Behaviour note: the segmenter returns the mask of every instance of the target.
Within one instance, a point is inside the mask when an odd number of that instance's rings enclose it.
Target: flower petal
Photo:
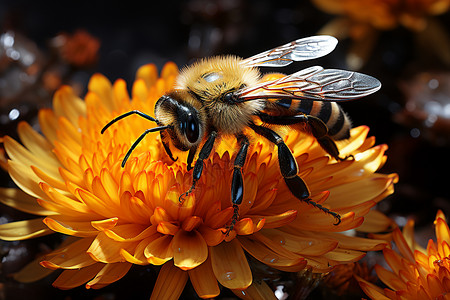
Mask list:
[[[89,280],[93,278],[105,265],[101,263],[97,263],[90,266],[84,268],[73,270],[66,270],[61,273],[57,279],[53,282],[53,286],[64,290],[73,288],[81,285],[85,283]]]
[[[213,271],[218,281],[224,286],[230,289],[246,289],[252,282],[252,274],[243,250],[239,242],[234,238],[231,242],[223,242],[216,246],[210,248],[211,252],[211,259]]]
[[[55,215],[56,213],[50,210],[46,210],[40,206],[35,198],[25,193],[19,189],[13,188],[0,188],[0,202],[6,205],[21,211],[32,214],[44,216]]]
[[[243,290],[232,290],[233,293],[241,299],[250,300],[277,300],[277,298],[274,293],[274,292],[267,284],[264,280],[254,280],[250,286],[247,289]]]
[[[93,238],[83,238],[68,245],[60,248],[47,255],[45,255],[43,260],[40,263],[43,267],[51,269],[56,269],[60,268],[67,269],[78,269],[89,266],[96,263],[86,252],[93,240]]]
[[[103,232],[100,232],[94,240],[87,251],[88,254],[95,260],[100,262],[109,263],[113,263],[122,261],[123,259],[120,254],[120,250],[124,249],[128,251],[135,248],[138,243],[136,242],[118,242],[111,239]]]
[[[28,283],[37,281],[47,276],[53,272],[55,270],[44,268],[40,263],[44,257],[40,256],[29,263],[18,272],[13,274],[13,278],[18,281],[22,283]]]
[[[207,259],[208,255],[208,248],[206,243],[201,234],[196,231],[197,230],[189,231],[179,230],[173,238],[171,246],[173,250],[174,261],[174,265],[178,267],[183,270],[189,270],[196,267],[201,264]]]
[[[209,256],[206,261],[195,268],[188,270],[189,277],[192,284],[198,296],[202,298],[212,298],[218,296],[220,292],[219,286],[211,265],[211,259]]]
[[[354,275],[364,293],[372,299],[383,300],[390,300],[390,298],[386,297],[384,294],[382,289],[367,281],[356,275]]]
[[[14,222],[12,222],[0,225],[0,239],[8,241],[12,241],[23,240],[43,236],[50,234],[55,232],[46,227],[43,222],[43,218],[34,219]]]
[[[62,220],[56,217],[52,218],[48,217],[43,220],[43,221],[51,230],[73,236],[84,237],[95,236],[100,232],[93,227],[92,228],[91,222],[85,221],[87,222],[81,222]]]
[[[89,288],[98,289],[108,285],[120,279],[127,274],[132,265],[127,262],[125,263],[114,263],[106,264],[97,274],[94,279],[85,284],[88,290]]]
[[[172,262],[166,262],[162,267],[160,271],[151,296],[150,300],[164,299],[169,300],[178,300],[185,286],[189,276],[187,272],[180,269],[174,266]]]
[[[263,263],[274,268],[285,271],[289,272],[298,271],[302,269],[306,266],[306,261],[300,256],[289,251],[285,249],[281,249],[281,246],[277,246],[274,241],[272,245],[271,243],[262,237],[259,238],[263,240],[270,245],[265,244],[258,239],[253,236],[239,236],[238,239],[244,249],[251,255]]]
[[[173,237],[168,235],[163,235],[160,237],[155,239],[150,242],[146,246],[144,250],[144,254],[147,259],[149,263],[156,265],[160,265],[173,258],[174,254],[173,250],[171,246],[172,241]]]

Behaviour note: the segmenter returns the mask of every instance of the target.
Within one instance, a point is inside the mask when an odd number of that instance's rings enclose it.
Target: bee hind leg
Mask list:
[[[232,178],[231,195],[231,201],[233,205],[234,211],[231,223],[227,228],[226,235],[228,236],[233,229],[239,217],[239,206],[242,202],[244,193],[244,189],[242,171],[243,166],[245,162],[249,144],[248,138],[244,135],[238,135],[237,138],[240,143],[240,148],[234,162],[234,166]]]
[[[250,126],[256,133],[261,135],[277,146],[278,150],[278,159],[281,173],[289,190],[296,198],[309,204],[334,217],[338,221],[334,224],[336,225],[340,224],[341,218],[339,214],[328,209],[310,199],[310,191],[303,179],[297,175],[298,171],[298,165],[292,153],[281,137],[274,131],[266,127],[250,124]]]

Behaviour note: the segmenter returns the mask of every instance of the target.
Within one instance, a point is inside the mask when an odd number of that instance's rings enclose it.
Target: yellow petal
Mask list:
[[[71,86],[61,86],[55,93],[53,99],[53,109],[57,116],[60,117],[62,116],[66,118],[75,125],[78,124],[78,118],[81,116],[85,116],[86,112],[86,106],[84,101],[75,95],[75,94]]]
[[[252,282],[252,283],[247,289],[243,290],[232,290],[233,293],[241,299],[250,300],[277,300],[277,297],[276,297],[272,288],[267,285],[264,280],[256,280]]]
[[[16,183],[19,188],[28,194],[36,198],[47,199],[48,197],[43,193],[38,184],[41,180],[33,173],[31,168],[23,165],[19,162],[13,161],[8,161],[8,171],[12,180]]]
[[[218,296],[220,293],[219,285],[215,276],[212,269],[210,256],[206,261],[200,265],[188,271],[189,277],[192,284],[198,296],[202,298],[212,298]]]
[[[173,250],[174,260],[174,265],[178,267],[183,270],[189,270],[196,267],[201,264],[207,259],[208,255],[208,248],[206,243],[201,234],[196,231],[197,230],[189,231],[179,230],[173,238],[171,246]]]
[[[45,268],[54,269],[62,268],[65,269],[78,269],[89,266],[96,263],[86,252],[86,251],[92,242],[94,238],[83,238],[68,245],[57,249],[52,253],[46,255],[40,264]]]
[[[50,234],[54,232],[47,227],[43,222],[43,218],[34,219],[14,222],[12,222],[0,225],[0,239],[8,241],[23,240],[43,236]]]
[[[211,252],[211,259],[213,271],[218,281],[224,286],[230,289],[246,289],[252,282],[252,274],[243,250],[239,242],[234,238],[231,242],[223,242],[216,246],[210,248]]]
[[[114,107],[114,106],[112,90],[112,85],[110,81],[103,75],[97,73],[92,76],[88,84],[88,88],[89,92],[94,92],[102,100],[102,104],[106,106],[110,111],[116,110],[118,108]]]
[[[382,213],[376,210],[371,210],[368,214],[364,216],[364,220],[363,224],[356,230],[363,232],[373,232],[371,233],[383,232],[387,230],[393,225],[393,221]]]
[[[142,66],[137,70],[136,74],[136,78],[138,79],[142,79],[145,83],[147,89],[151,89],[149,88],[154,85],[158,77],[157,69],[155,65],[153,64],[147,64]]]
[[[51,230],[72,236],[83,237],[95,236],[100,232],[93,227],[89,221],[81,222],[64,220],[60,220],[64,218],[53,217],[55,218],[46,217],[43,221]]]
[[[27,149],[37,157],[39,157],[51,162],[52,165],[57,165],[59,164],[55,156],[52,151],[53,145],[40,134],[35,131],[28,123],[24,122],[20,122],[17,127],[17,131],[22,142]]]
[[[110,263],[120,262],[124,260],[120,254],[120,250],[124,249],[128,251],[135,248],[138,243],[136,242],[118,242],[111,239],[103,232],[100,232],[94,240],[87,251],[88,254],[95,260],[101,262]]]
[[[148,261],[153,264],[158,265],[162,264],[171,259],[172,259],[174,254],[171,245],[172,240],[172,236],[164,235],[160,237],[155,239],[150,242],[146,246],[144,250],[144,254]]]
[[[178,300],[185,286],[188,279],[188,273],[174,266],[172,262],[166,262],[162,267],[159,274],[152,293],[150,300],[164,299],[167,300]]]
[[[386,300],[390,300],[390,298],[386,297],[382,289],[367,281],[356,275],[354,275],[364,293],[372,299]]]
[[[135,241],[139,241],[145,238],[147,238],[153,235],[157,232],[156,230],[156,226],[150,226],[148,227],[137,224],[126,224],[122,225],[119,225],[111,229],[105,231],[106,235],[112,239],[116,241],[129,241],[127,242]]]
[[[75,270],[67,270],[63,271],[57,279],[53,282],[53,286],[64,290],[73,288],[81,285],[85,283],[94,277],[105,265],[101,263],[97,263],[90,266],[83,268]]]
[[[25,193],[19,189],[13,188],[0,188],[0,202],[6,205],[27,213],[44,216],[57,214],[55,212],[42,208],[38,203],[35,198]]]
[[[281,245],[275,246],[277,244],[274,242],[268,246],[252,236],[239,236],[238,239],[244,249],[251,255],[263,263],[271,267],[281,270],[285,271],[290,272],[298,271],[302,269],[306,266],[306,261],[300,256],[285,249],[280,249]],[[277,249],[273,249],[272,246],[275,248]]]
[[[133,264],[127,263],[114,263],[110,264],[106,264],[97,274],[94,279],[93,279],[86,284],[86,288],[89,289],[89,288],[98,289],[108,285],[120,279],[127,274],[132,265]]]

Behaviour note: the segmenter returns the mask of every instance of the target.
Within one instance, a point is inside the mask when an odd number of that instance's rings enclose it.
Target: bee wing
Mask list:
[[[320,36],[315,36],[299,39],[251,57],[244,60],[240,63],[247,67],[259,66],[270,67],[276,67],[285,66],[295,61],[303,61],[318,58],[326,55],[333,51],[339,41],[332,36],[322,35]]]
[[[351,71],[335,69],[324,69],[319,66],[314,66],[286,76],[279,79],[262,83],[236,91],[234,95],[238,102],[242,102],[256,99],[281,98],[285,98],[301,100],[304,99],[326,101],[347,101],[357,99],[373,93],[380,89],[381,85],[380,81],[371,76]]]

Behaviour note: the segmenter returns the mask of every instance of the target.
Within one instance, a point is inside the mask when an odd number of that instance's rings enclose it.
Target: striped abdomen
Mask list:
[[[347,115],[338,104],[334,102],[324,101],[298,100],[286,99],[278,99],[275,104],[288,110],[290,114],[297,114],[301,113],[318,117],[327,125],[329,136],[336,140],[346,139],[350,137],[351,121]]]

